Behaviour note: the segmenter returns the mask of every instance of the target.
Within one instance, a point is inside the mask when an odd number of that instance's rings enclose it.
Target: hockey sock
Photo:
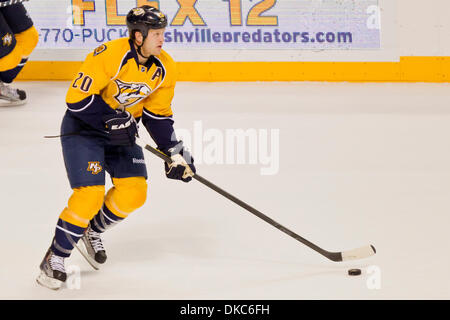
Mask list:
[[[14,68],[13,69],[1,72],[0,73],[0,80],[5,83],[11,83],[17,76],[23,68],[26,63],[28,60],[28,58],[23,58],[18,65]]]
[[[59,218],[56,228],[54,238],[52,242],[51,249],[56,255],[64,257],[69,257],[74,246],[83,235],[86,228],[80,227],[67,222]]]
[[[61,213],[56,227],[54,239],[52,245],[52,250],[58,255],[65,257],[69,256],[74,246],[82,236],[92,218],[102,206],[105,190],[103,185],[94,186],[82,187],[73,189],[73,193],[68,202],[68,206]]]
[[[115,225],[124,219],[124,218],[119,217],[113,213],[108,208],[105,203],[102,208],[94,218],[90,221],[90,225],[93,230],[99,233],[101,233],[105,231],[109,228]]]

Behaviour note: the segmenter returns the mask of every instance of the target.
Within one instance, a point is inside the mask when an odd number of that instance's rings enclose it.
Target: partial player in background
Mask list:
[[[181,142],[176,139],[173,126],[173,113],[171,107],[177,75],[175,61],[162,49],[167,18],[161,11],[149,6],[143,6],[131,10],[126,17],[130,38],[121,38],[105,43],[89,54],[69,88],[66,99],[67,108],[61,127],[61,140],[64,159],[68,177],[73,193],[59,217],[52,242],[40,266],[41,272],[37,282],[52,289],[58,289],[66,279],[64,259],[69,257],[74,247],[83,248],[76,243],[81,239],[86,250],[84,254],[92,265],[106,262],[107,255],[100,234],[123,220],[131,213],[144,204],[147,196],[147,172],[142,149],[135,142],[138,129],[137,124],[141,119],[143,124],[161,151],[170,156],[173,162],[169,165],[165,164],[166,177],[189,182],[196,171],[192,159]],[[105,170],[110,176],[114,186],[105,194]]]
[[[20,105],[26,103],[26,95],[25,91],[14,88],[7,85],[13,82],[28,60],[29,56],[37,45],[39,39],[39,35],[25,7],[21,3],[0,7],[0,99],[4,101],[0,105]],[[1,3],[6,1],[0,0]]]

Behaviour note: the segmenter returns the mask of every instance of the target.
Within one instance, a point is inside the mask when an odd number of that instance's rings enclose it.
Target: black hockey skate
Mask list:
[[[92,229],[90,225],[89,225],[84,234],[82,240],[89,256],[99,264],[104,264],[107,258],[105,249],[102,242],[101,235]]]
[[[43,260],[40,265],[41,272],[37,278],[37,282],[41,285],[51,289],[56,290],[60,289],[61,285],[66,281],[67,277],[64,264],[64,257],[59,256],[55,255],[51,249],[49,248]]]
[[[7,86],[6,84],[0,81],[0,98],[4,102],[0,102],[0,106],[14,106],[21,105],[25,104],[27,100],[25,91]]]

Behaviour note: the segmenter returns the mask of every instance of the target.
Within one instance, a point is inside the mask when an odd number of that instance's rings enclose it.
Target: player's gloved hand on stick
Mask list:
[[[103,116],[103,120],[105,127],[109,134],[109,145],[115,145],[130,146],[134,144],[138,130],[137,123],[133,116],[127,111],[123,111],[116,114]]]
[[[194,160],[189,152],[183,146],[183,142],[179,141],[174,147],[167,149],[160,150],[172,159],[172,164],[165,163],[165,168],[166,176],[171,179],[181,180],[185,182],[191,181],[196,171],[194,164]]]

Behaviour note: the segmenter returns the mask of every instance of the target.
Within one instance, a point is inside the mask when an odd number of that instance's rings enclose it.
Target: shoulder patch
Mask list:
[[[106,45],[102,44],[101,46],[97,47],[94,51],[93,55],[96,56],[101,53],[105,51],[107,49]]]

